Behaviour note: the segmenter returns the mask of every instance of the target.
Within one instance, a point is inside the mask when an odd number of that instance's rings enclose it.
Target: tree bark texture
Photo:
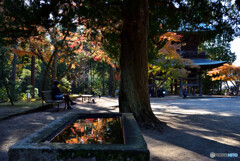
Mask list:
[[[148,89],[148,58],[147,49],[148,27],[149,16],[148,7],[148,0],[137,0],[139,1],[131,0],[125,0],[123,8],[123,29],[121,35],[121,53],[120,58],[121,78],[120,83],[119,104],[120,112],[128,112],[132,113],[137,121],[141,124],[146,124],[159,123],[159,120],[155,116],[152,111],[150,104]]]

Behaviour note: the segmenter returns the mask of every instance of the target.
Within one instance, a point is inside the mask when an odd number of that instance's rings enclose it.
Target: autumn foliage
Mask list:
[[[80,119],[66,127],[63,131],[52,140],[52,142],[58,142],[70,144],[118,144],[122,144],[123,142],[123,135],[120,120],[119,118],[88,118],[84,119]]]
[[[156,59],[151,63],[149,63],[149,76],[155,89],[155,91],[162,86],[165,81],[169,79],[176,79],[180,77],[186,77],[187,75],[186,65],[188,65],[188,67],[196,67],[198,66],[193,66],[191,61],[189,59],[185,59],[181,57],[177,51],[178,49],[179,51],[180,47],[179,43],[182,36],[177,34],[177,33],[172,32],[168,32],[156,38],[157,40],[155,41],[161,42],[165,41],[165,43],[162,48],[160,48],[156,56]],[[156,44],[155,48],[158,48],[158,44]]]
[[[240,80],[240,66],[238,67],[237,67],[233,65],[228,64],[224,64],[224,65],[217,68],[215,68],[212,70],[208,72],[209,77],[210,76],[214,76],[210,79],[212,79],[212,81],[220,80],[227,81],[235,81],[239,82]]]
[[[212,76],[211,80],[214,81],[220,80],[225,81],[230,81],[235,88],[237,92],[238,95],[240,83],[240,66],[236,67],[237,66],[231,65],[226,63],[225,65],[224,63],[224,65],[217,68],[215,68],[207,73],[209,74],[207,75]]]

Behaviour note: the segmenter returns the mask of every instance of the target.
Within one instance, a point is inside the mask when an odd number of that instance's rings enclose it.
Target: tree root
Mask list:
[[[151,122],[153,121],[145,122],[139,122],[138,125],[142,128],[156,130],[160,132],[161,132],[165,129],[164,128],[167,124],[166,123],[159,120],[157,121]]]

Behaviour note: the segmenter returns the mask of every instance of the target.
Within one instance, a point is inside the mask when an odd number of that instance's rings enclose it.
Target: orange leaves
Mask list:
[[[180,49],[180,45],[179,45],[175,42],[180,42],[180,40],[182,36],[172,32],[168,32],[164,34],[159,37],[159,41],[167,40],[166,41],[166,42],[164,46],[159,50],[158,54],[158,58],[164,57],[164,59],[178,59],[180,60],[181,58],[179,54],[178,54],[176,50],[179,49]]]
[[[76,68],[76,65],[74,64],[72,64],[71,68],[74,69]]]
[[[149,75],[154,75],[154,77],[158,75],[156,74],[163,73],[161,76],[160,75],[161,79],[165,80],[171,77],[175,78],[182,77],[186,77],[187,75],[187,71],[185,68],[187,64],[189,67],[193,67],[192,63],[190,60],[182,58],[178,53],[177,50],[181,48],[180,47],[179,43],[182,36],[172,32],[168,32],[162,35],[161,35],[155,39],[161,42],[165,41],[165,42],[164,46],[160,49],[159,50],[157,54],[157,59],[155,62],[154,60],[152,64],[149,64]],[[158,48],[158,46],[155,47]]]
[[[91,56],[94,60],[95,61],[103,61],[107,63],[113,67],[114,69],[115,65],[113,62],[114,62],[107,54],[107,53],[102,50],[101,46],[100,46],[96,44],[95,46],[91,48],[92,52]]]
[[[63,63],[65,59],[64,58],[60,58],[60,63]]]
[[[159,37],[159,41],[167,40],[165,45],[160,49],[159,54],[163,54],[167,56],[169,59],[176,58],[180,58],[179,54],[175,51],[178,49],[180,49],[180,45],[179,45],[175,43],[172,42],[180,42],[180,40],[182,36],[172,32],[168,32],[164,34]]]
[[[38,29],[37,30],[40,34],[46,32],[46,28],[45,30],[44,28],[40,26],[36,28]]]
[[[228,81],[238,81],[239,83],[240,79],[240,66],[238,67],[237,67],[233,65],[228,64],[224,64],[224,65],[217,68],[215,68],[208,72],[209,77],[210,76],[214,76],[210,79],[213,81],[219,80]]]
[[[11,50],[13,51],[13,53],[18,55],[19,56],[32,56],[33,54],[33,53],[25,50],[15,49]]]
[[[112,128],[114,124],[119,123],[120,125],[120,119],[118,118],[88,118],[84,119],[81,119],[70,125],[56,137],[56,141],[58,142],[62,142],[62,141],[69,144],[85,144],[96,143],[94,144],[101,143],[108,143],[112,141],[113,140],[107,136],[110,135],[111,131],[111,127]],[[62,138],[65,140],[60,140]]]
[[[66,143],[71,144],[77,144],[79,142],[77,138],[72,138],[68,140],[66,140]]]
[[[165,39],[168,39],[166,40],[173,42],[171,41],[180,42],[180,40],[182,36],[181,35],[177,35],[177,33],[171,32],[167,32],[165,33],[159,37],[160,42],[161,41]]]

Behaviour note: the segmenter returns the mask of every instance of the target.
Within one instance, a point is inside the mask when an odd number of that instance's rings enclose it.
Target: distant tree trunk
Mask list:
[[[220,80],[220,88],[219,86],[220,90],[220,94],[222,94],[222,80]]]
[[[93,76],[93,67],[91,66],[93,66],[90,62],[90,71],[89,69],[90,75],[90,85],[91,83],[90,89],[90,93],[89,91],[87,92],[91,94],[93,90],[93,79],[94,81]]]
[[[178,93],[178,82],[177,81],[179,80],[175,79],[174,81],[175,85],[174,83],[175,88],[174,86],[175,93],[173,94],[177,95]]]
[[[72,65],[72,63],[70,63],[66,70],[62,75],[58,77],[58,81],[60,81],[70,72]]]
[[[3,81],[7,94],[8,97],[12,106],[14,106],[13,100],[10,93],[7,81],[6,80],[5,78]]]
[[[114,68],[113,71],[113,75],[114,81],[112,93],[112,97],[115,98],[116,96],[117,83],[118,79],[117,80],[118,75],[117,77],[118,74],[116,70]]]
[[[173,81],[175,80],[171,79],[170,89],[170,93],[173,94]]]
[[[46,69],[44,73],[43,82],[42,90],[43,92],[46,88],[46,81],[49,70],[49,68],[47,66]]]
[[[212,86],[212,94],[215,94],[215,90],[214,87],[215,89],[214,83],[213,81]]]
[[[35,98],[35,90],[34,92],[35,86],[35,56],[32,56],[31,59],[31,78],[32,92],[32,98]]]
[[[90,70],[90,66],[91,68],[90,63],[88,67],[88,68],[85,69],[85,73],[89,73],[85,75],[88,75],[83,79],[85,79],[84,83],[84,87],[82,92],[85,94],[86,94],[89,89],[89,84],[90,84],[89,80]]]
[[[236,94],[238,97],[239,93],[240,84],[237,80],[236,82]]]
[[[14,91],[16,91],[15,89],[16,81],[17,65],[17,56],[15,53],[12,61],[12,71],[10,79],[11,80],[10,82],[10,86],[8,84],[6,85],[9,87],[5,87],[9,89],[9,94],[11,97],[10,102],[12,98],[13,99],[16,100],[16,94],[18,94]],[[10,87],[10,89],[8,88]]]
[[[102,69],[102,79],[103,77],[102,86],[103,86],[102,89],[102,95],[105,95],[105,66],[103,62]]]
[[[113,67],[111,66],[109,66],[109,88],[108,92],[109,96],[112,96],[113,92]]]
[[[14,55],[12,63],[12,68],[13,66],[12,71],[11,79],[14,83],[15,85],[16,77],[17,67],[16,69],[17,61],[17,56],[15,53]]]
[[[225,81],[226,84],[229,92],[230,88],[229,85],[227,81]]]
[[[46,66],[46,68],[44,74],[43,81],[43,85],[42,90],[44,91],[46,88],[46,82],[47,78],[50,68],[51,61],[50,60]]]
[[[148,28],[148,21],[149,16],[148,9],[149,9],[148,0],[141,0],[137,1],[133,0],[124,1],[123,14],[123,27],[121,35],[121,53],[120,58],[121,78],[120,87],[119,104],[120,112],[131,112],[134,116],[137,121],[141,124],[147,124],[152,125],[160,123],[160,121],[154,115],[150,105],[150,101],[148,91],[148,57],[147,50]]]
[[[57,77],[57,66],[58,62],[57,64],[58,59],[58,55],[57,50],[55,54],[54,54],[52,68],[53,69],[52,72],[52,84],[53,82]]]

